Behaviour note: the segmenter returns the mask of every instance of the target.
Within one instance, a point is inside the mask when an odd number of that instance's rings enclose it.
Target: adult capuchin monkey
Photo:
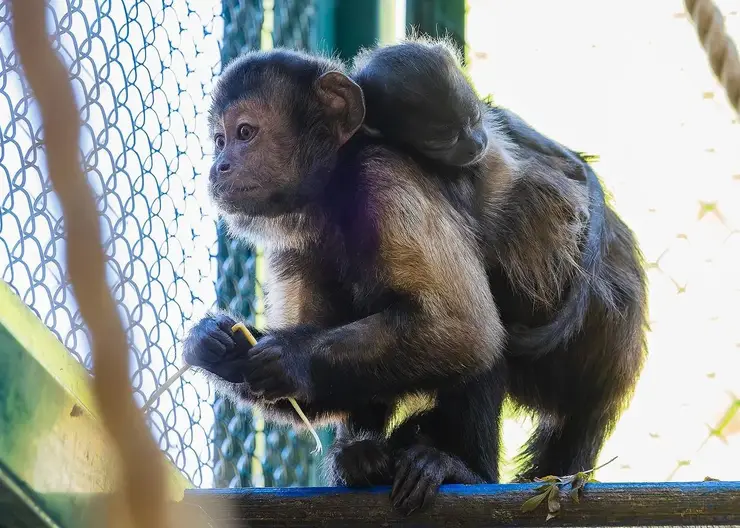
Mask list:
[[[311,420],[338,422],[339,439],[332,453],[335,481],[349,486],[393,482],[392,501],[406,513],[429,503],[442,482],[497,482],[500,408],[507,389],[517,402],[540,413],[540,423],[523,456],[525,476],[570,473],[591,467],[637,376],[643,358],[644,278],[633,236],[617,216],[605,206],[597,277],[585,276],[579,265],[589,199],[585,188],[566,174],[569,161],[521,146],[494,111],[482,113],[488,140],[483,156],[459,168],[358,131],[366,114],[362,89],[346,75],[339,62],[285,50],[249,53],[230,63],[214,89],[210,124],[216,151],[209,191],[234,236],[265,246],[270,275],[267,293],[269,329],[254,348],[229,330],[236,320],[224,314],[208,315],[192,329],[185,341],[185,361],[204,370],[233,400],[259,406],[272,418],[301,425],[287,398],[294,397]],[[580,281],[589,281],[587,306],[573,336],[544,353],[508,347],[504,327],[542,328],[556,317],[561,299]],[[435,407],[410,417],[386,438],[384,432],[400,400],[417,393],[434,395]]]

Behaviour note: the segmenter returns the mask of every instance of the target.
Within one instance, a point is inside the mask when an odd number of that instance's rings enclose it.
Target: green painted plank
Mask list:
[[[78,522],[77,504],[73,501],[60,501],[54,504],[47,503],[42,499],[44,493],[81,493],[112,490],[113,480],[110,470],[111,452],[106,444],[104,432],[88,412],[68,393],[56,381],[10,333],[4,325],[0,325],[0,460],[5,468],[6,494],[23,488],[24,493],[18,497],[24,502],[36,504],[50,517],[63,526],[76,526]],[[23,487],[12,486],[14,482]]]
[[[47,515],[62,526],[80,526],[80,518],[88,514],[83,506],[91,494],[109,493],[116,486],[116,459],[110,442],[99,418],[87,371],[73,359],[66,349],[10,289],[8,285],[0,281],[0,468],[2,472],[2,495],[24,491],[12,500],[40,506]],[[189,483],[174,466],[170,466],[171,497],[179,501]],[[7,495],[2,501],[10,501]]]

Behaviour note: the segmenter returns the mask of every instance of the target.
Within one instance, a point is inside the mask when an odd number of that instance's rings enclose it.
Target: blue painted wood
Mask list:
[[[362,489],[332,488],[269,488],[186,490],[185,502],[203,508],[218,526],[412,526],[545,526],[546,511],[543,507],[532,512],[521,512],[521,505],[532,496],[538,484],[494,484],[490,485],[444,485],[431,510],[403,518],[390,508],[389,487]],[[740,525],[740,482],[710,482],[673,483],[593,483],[587,485],[580,503],[573,503],[565,491],[561,495],[562,510],[558,517],[547,522],[546,526],[606,526],[693,525]]]
[[[386,486],[358,489],[338,487],[242,488],[214,489],[191,489],[186,492],[193,496],[214,494],[235,495],[273,496],[277,498],[290,498],[294,499],[341,494],[386,494],[390,492],[390,487]],[[586,489],[592,493],[621,491],[625,493],[636,492],[642,493],[655,491],[656,489],[669,490],[685,493],[705,492],[712,491],[720,492],[733,491],[740,494],[740,481],[709,481],[705,482],[650,482],[628,483],[589,483]],[[448,495],[474,496],[497,495],[505,492],[520,491],[524,492],[533,490],[541,484],[491,484],[473,485],[450,484],[441,486],[440,493]]]

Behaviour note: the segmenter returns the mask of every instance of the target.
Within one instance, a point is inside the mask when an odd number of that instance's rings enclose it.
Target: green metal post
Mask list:
[[[420,31],[433,37],[449,35],[456,43],[461,51],[465,52],[465,28],[466,6],[465,0],[407,0],[406,28],[413,27]]]

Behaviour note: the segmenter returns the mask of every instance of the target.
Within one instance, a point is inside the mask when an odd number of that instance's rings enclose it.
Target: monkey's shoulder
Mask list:
[[[424,213],[450,208],[454,210],[468,201],[469,195],[474,191],[473,178],[467,171],[457,168],[444,167],[409,149],[387,144],[381,141],[367,141],[357,152],[357,164],[360,175],[360,184],[367,192],[371,200],[379,207],[379,211],[395,215],[400,207],[405,214]]]

